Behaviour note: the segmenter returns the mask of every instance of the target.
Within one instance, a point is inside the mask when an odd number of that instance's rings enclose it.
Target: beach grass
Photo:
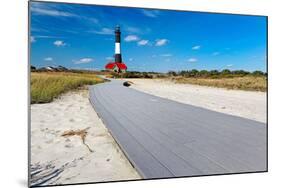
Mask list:
[[[90,73],[81,73],[61,72],[32,72],[31,75],[31,102],[32,104],[37,103],[47,103],[53,101],[54,98],[56,98],[63,93],[80,88],[86,85],[91,85],[103,82],[104,81],[102,78],[98,77],[94,74]]]
[[[171,79],[176,83],[189,84],[191,84],[215,87],[231,89],[239,90],[254,91],[260,91],[265,92],[267,89],[267,78],[264,76],[243,76],[243,77],[223,78],[195,78],[175,77]]]

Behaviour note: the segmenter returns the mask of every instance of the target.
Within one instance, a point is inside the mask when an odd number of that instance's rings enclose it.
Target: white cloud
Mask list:
[[[162,46],[166,44],[167,44],[168,40],[166,39],[157,39],[156,42],[155,46]]]
[[[215,56],[219,55],[221,53],[219,52],[213,52],[212,55]]]
[[[145,16],[153,18],[155,18],[159,15],[159,11],[157,10],[142,10],[142,12]]]
[[[202,47],[199,45],[195,45],[197,46],[194,46],[193,45],[192,50],[198,50]]]
[[[111,57],[106,57],[105,59],[109,61],[111,61],[115,58]]]
[[[92,22],[96,24],[100,22],[99,21],[97,18],[91,18],[85,17],[83,18],[87,19]]]
[[[140,40],[139,39],[139,37],[135,35],[129,35],[127,36],[126,36],[124,40],[127,42],[136,41]]]
[[[139,33],[142,31],[140,29],[135,27],[129,27],[131,26],[127,27],[126,26],[125,30],[131,33]]]
[[[47,4],[41,3],[37,3],[33,2],[30,9],[33,14],[45,16],[63,17],[74,17],[86,20],[90,22],[91,23],[95,23],[95,24],[99,23],[99,20],[97,18],[91,17],[82,16],[69,11],[62,11],[57,9],[56,6],[47,6]],[[69,10],[71,10],[70,8]]]
[[[53,61],[53,58],[51,57],[47,57],[43,59],[46,61]]]
[[[172,59],[168,58],[164,60],[167,62],[171,62],[169,61]]]
[[[190,58],[189,57],[188,62],[197,62],[199,60],[195,58]]]
[[[166,57],[171,57],[173,55],[171,54],[162,54],[159,56]]]
[[[127,25],[126,27],[125,25],[123,30],[127,33],[131,35],[135,34],[142,35],[147,34],[151,32],[151,29],[149,27],[145,27],[139,28],[141,27],[135,27]]]
[[[232,64],[228,64],[227,67],[232,67],[234,65]]]
[[[34,36],[32,36],[31,35],[30,40],[31,43],[36,42],[36,40]]]
[[[140,46],[143,46],[148,44],[150,42],[147,40],[140,40],[140,42],[139,40],[137,44]]]
[[[64,38],[59,36],[54,36],[42,35],[37,35],[33,37],[36,38]]]
[[[102,35],[113,35],[114,34],[114,30],[109,28],[101,28],[103,29],[97,31],[95,30],[89,32]]]
[[[54,9],[50,9],[35,7],[31,7],[31,12],[39,15],[55,16],[70,17],[76,17],[77,15],[67,12],[55,10]]]
[[[82,59],[75,61],[74,60],[74,64],[84,64],[89,63],[95,60],[91,58],[82,58]]]
[[[67,45],[65,44],[67,43],[63,43],[65,42],[61,40],[56,40],[53,44],[58,47],[63,46]]]

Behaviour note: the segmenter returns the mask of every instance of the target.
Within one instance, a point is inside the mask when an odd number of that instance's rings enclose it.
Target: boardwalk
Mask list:
[[[144,178],[153,178],[204,175],[211,174],[234,173],[260,171],[266,171],[267,166],[266,143],[266,124],[242,118],[224,114],[189,105],[183,104],[140,92],[130,88],[124,87],[120,81],[113,80],[110,82],[96,85],[90,87],[90,100],[93,106],[108,128],[130,161],[142,176]]]

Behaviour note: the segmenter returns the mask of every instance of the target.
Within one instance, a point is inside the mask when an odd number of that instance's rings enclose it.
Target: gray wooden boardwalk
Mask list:
[[[145,178],[155,178],[188,176],[246,172],[261,171],[267,171],[267,157],[266,124],[244,118],[228,115],[189,105],[176,102],[140,92],[131,88],[123,87],[121,81],[112,80],[111,82],[95,85],[90,87],[90,100],[93,106],[103,121],[130,161],[138,171]]]

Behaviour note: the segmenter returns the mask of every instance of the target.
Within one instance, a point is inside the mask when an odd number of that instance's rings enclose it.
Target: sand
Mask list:
[[[93,182],[112,181],[136,179],[140,179],[141,177],[132,166],[106,128],[90,104],[88,98],[88,90],[82,91],[71,92],[63,95],[58,99],[50,103],[44,104],[35,104],[31,105],[31,172],[32,176],[31,181],[32,185],[43,185],[66,184]],[[66,137],[60,136],[67,131],[73,130],[75,131],[84,129],[87,131],[84,144],[80,136],[75,135]]]
[[[224,113],[242,117],[266,123],[266,92],[257,92],[237,90],[229,90],[221,88],[210,87],[187,84],[177,84],[167,80],[161,79],[125,79],[135,83],[130,87],[140,91],[148,93],[157,96],[169,99],[183,103],[201,107],[212,110]]]
[[[83,91],[70,92],[50,103],[44,104],[35,104],[31,105],[31,163],[32,185],[43,185],[66,184],[93,182],[112,181],[136,179],[140,179],[140,176],[130,163],[112,137],[90,104],[88,98],[88,90]],[[266,92],[253,92],[237,90],[230,90],[219,88],[200,86],[188,84],[176,84],[170,81],[158,79],[127,79],[134,83],[131,88],[157,96],[192,105],[224,113],[238,116],[262,122],[266,122]],[[84,130],[87,132],[83,143],[82,137],[78,135],[63,137],[62,134],[71,130],[75,131]]]

